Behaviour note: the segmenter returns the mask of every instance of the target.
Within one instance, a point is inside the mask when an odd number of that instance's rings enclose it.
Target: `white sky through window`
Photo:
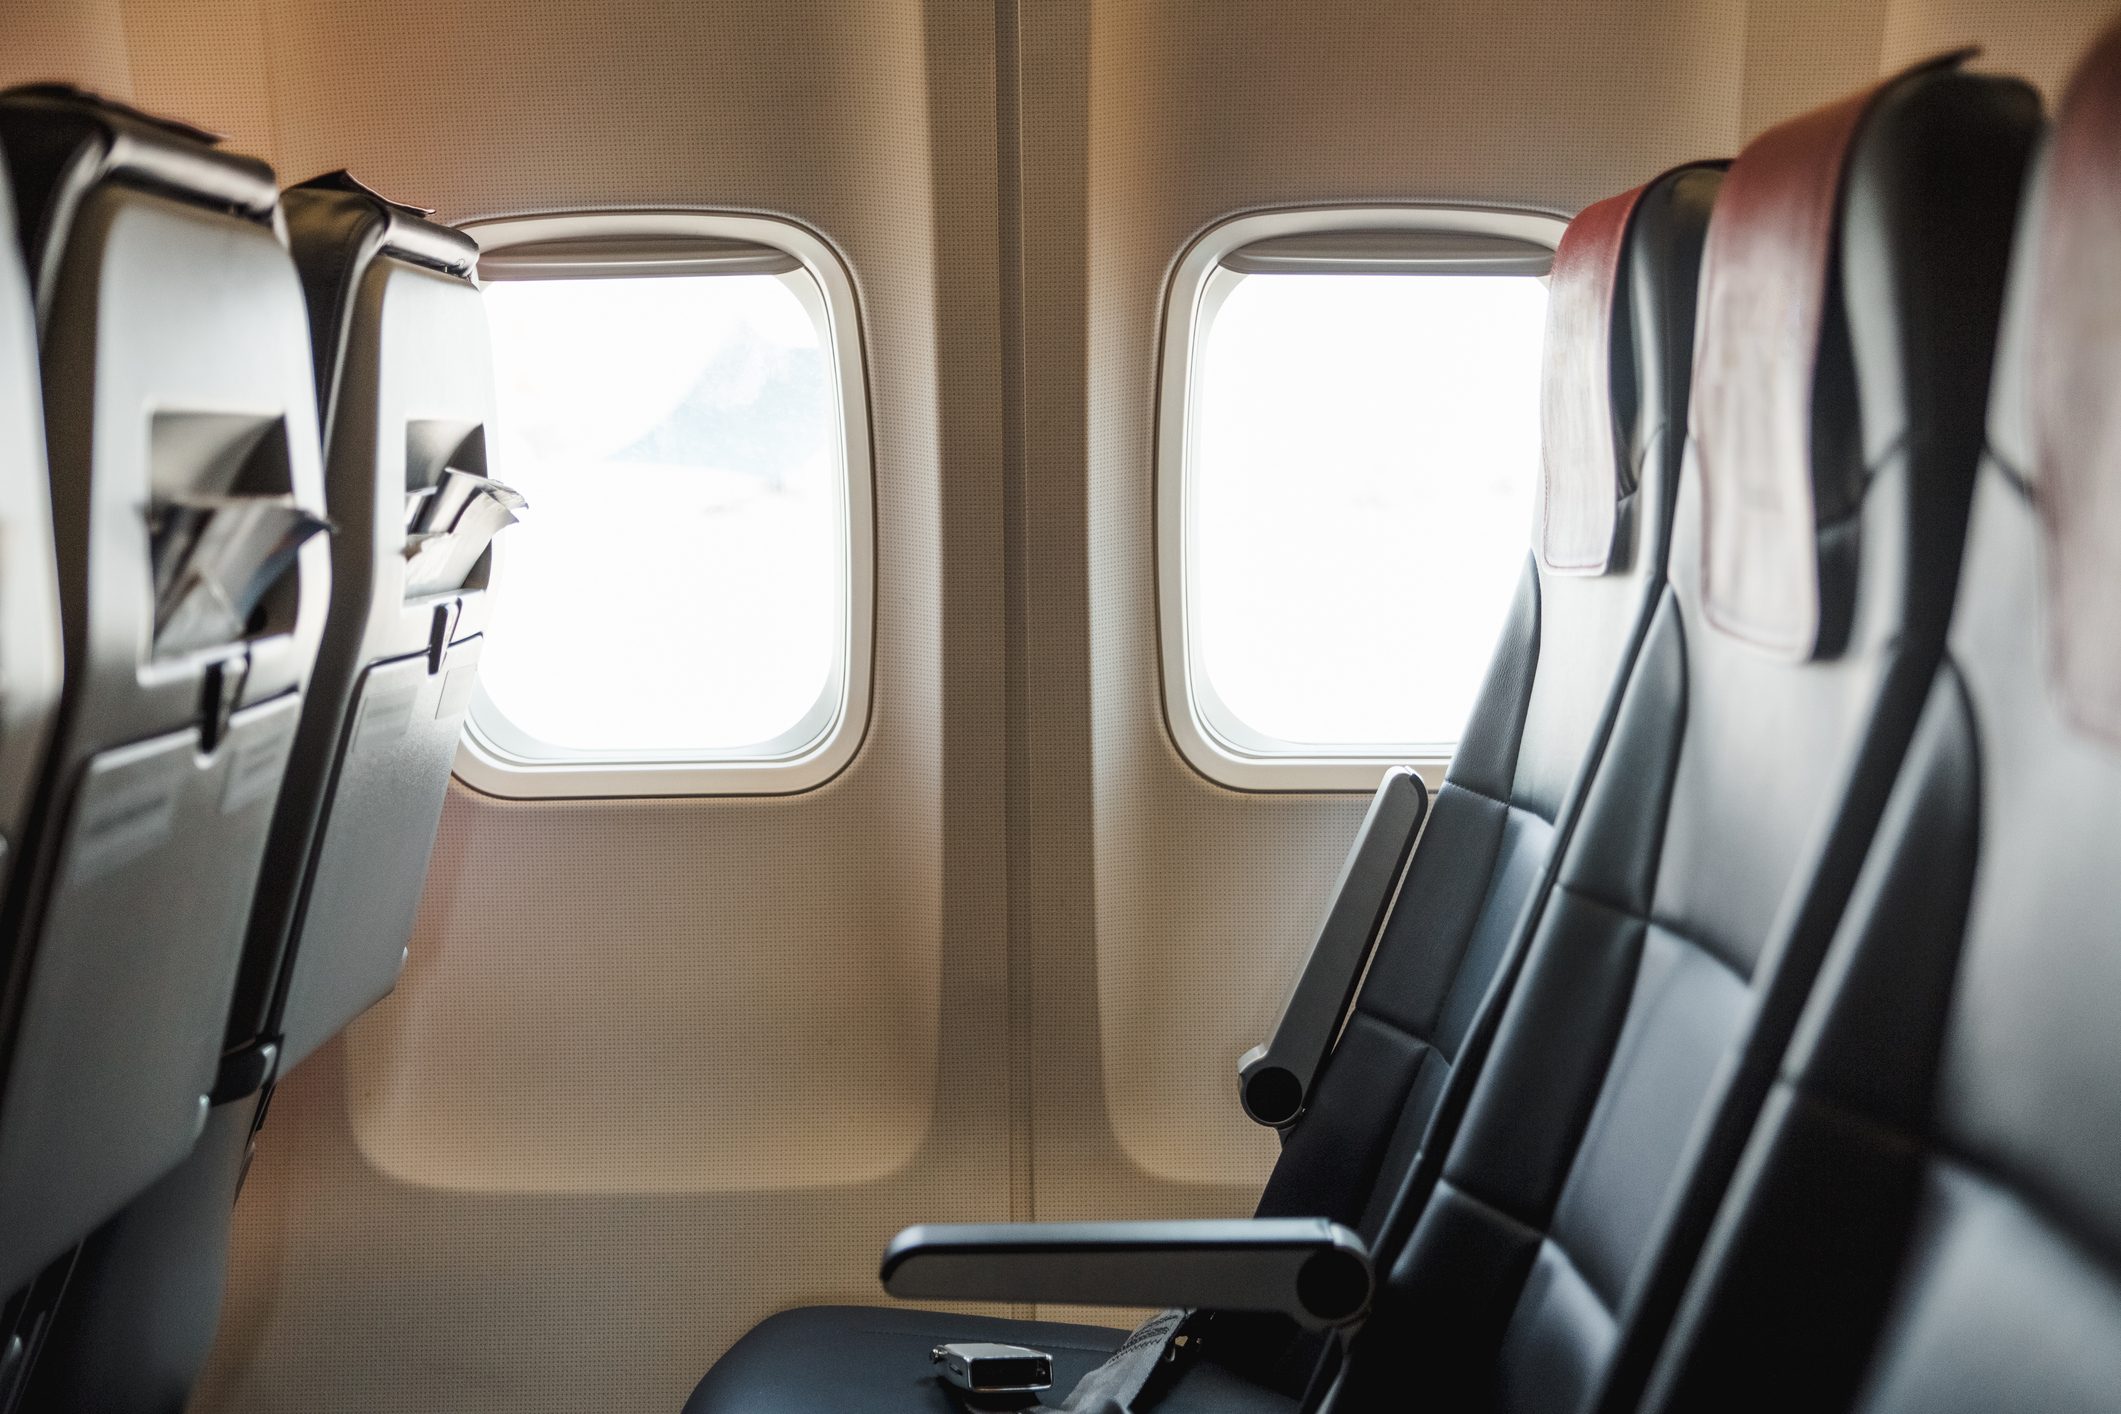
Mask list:
[[[525,492],[531,508],[506,538],[481,680],[490,702],[518,733],[565,752],[738,753],[786,734],[816,709],[846,648],[846,545],[836,398],[829,352],[816,319],[779,275],[707,276],[494,282],[485,291],[494,340],[500,451],[495,472]]]
[[[1195,374],[1195,424],[1187,455],[1188,595],[1194,671],[1210,688],[1209,725],[1258,742],[1331,749],[1456,743],[1528,555],[1539,445],[1538,385],[1546,290],[1534,276],[1248,274],[1229,292],[1204,333]]]

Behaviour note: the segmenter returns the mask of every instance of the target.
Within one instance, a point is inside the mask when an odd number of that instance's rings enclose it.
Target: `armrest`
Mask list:
[[[1285,1129],[1303,1113],[1317,1074],[1331,1048],[1390,908],[1428,809],[1428,794],[1419,776],[1406,767],[1388,770],[1372,801],[1336,883],[1332,903],[1268,1041],[1246,1053],[1239,1061],[1240,1101],[1248,1116],[1263,1126]]]
[[[1319,1218],[1178,1221],[920,1225],[904,1229],[884,1252],[879,1277],[893,1297],[1123,1306],[1192,1307],[1277,1312],[1315,1329],[1349,1324],[1366,1312],[1372,1288],[1371,1258],[1361,1238],[1346,1228]]]

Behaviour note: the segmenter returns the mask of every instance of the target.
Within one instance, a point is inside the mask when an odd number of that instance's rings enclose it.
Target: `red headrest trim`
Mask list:
[[[1701,484],[1703,609],[1714,626],[1772,651],[1800,658],[1813,653],[1820,629],[1820,593],[1812,454],[1813,396],[1845,158],[1879,87],[1774,126],[1743,149],[1722,186],[1705,246],[1701,322],[1691,402],[1691,436]]]
[[[2079,727],[2121,744],[2121,24],[2099,39],[2071,81],[2055,129],[2038,240],[2030,358],[2035,496],[2044,533],[2050,674],[2066,715]]]
[[[1538,538],[1540,560],[1550,572],[1599,575],[1609,567],[1617,519],[1621,453],[1612,400],[1611,366],[1615,306],[1627,229],[1647,185],[1586,207],[1572,220],[1557,248],[1550,277],[1542,387],[1542,476]]]

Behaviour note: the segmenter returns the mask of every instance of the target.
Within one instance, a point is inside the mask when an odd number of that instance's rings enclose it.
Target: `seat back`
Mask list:
[[[1351,1014],[1262,1196],[1261,1215],[1327,1216],[1374,1237],[1504,957],[1510,937],[1548,875],[1555,847],[1575,817],[1571,785],[1601,745],[1612,706],[1663,582],[1671,500],[1682,442],[1699,256],[1721,169],[1696,163],[1585,210],[1556,253],[1544,363],[1545,449],[1538,540],[1464,738],[1442,785]]]
[[[2011,305],[1951,640],[1888,817],[1658,1371],[1650,1407],[1660,1410],[2109,1411],[2121,1397],[2121,1037],[2112,1015],[2121,990],[2121,624],[2121,136],[2121,28],[2097,46],[2071,87],[2015,253]]]
[[[179,1408],[209,1355],[225,1283],[231,1216],[248,1146],[273,1079],[391,987],[407,942],[443,800],[483,623],[484,548],[449,544],[455,565],[419,561],[408,507],[431,502],[446,467],[482,471],[491,393],[482,305],[468,278],[474,245],[336,174],[282,193],[283,214],[310,308],[316,386],[326,421],[325,494],[334,525],[330,608],[274,817],[230,1014],[215,1106],[191,1156],[83,1242],[27,1396],[29,1410]]]
[[[1763,1054],[1779,1053],[1849,890],[1937,664],[1959,558],[2010,228],[2038,102],[2024,85],[1963,74],[1946,61],[1764,133],[1731,166],[1710,224],[1685,465],[1679,483],[1669,578],[1524,962],[1447,1152],[1419,1165],[1385,1241],[1392,1265],[1375,1313],[1353,1348],[1338,1408],[1385,1407],[1410,1369],[1439,1407],[1560,1410],[1627,1405],[1760,1098]]]
[[[0,881],[15,861],[56,712],[61,684],[61,640],[32,305],[16,241],[0,238],[0,544],[6,547],[0,558]],[[0,1290],[0,1409],[5,1407],[38,1338],[48,1303]],[[13,205],[6,180],[0,174],[0,234],[13,231]]]
[[[0,1040],[0,1290],[12,1290],[184,1156],[200,1131],[213,1085],[245,920],[323,618],[329,573],[314,407],[300,288],[276,227],[277,193],[263,164],[217,152],[206,137],[62,90],[33,88],[0,96],[0,124],[37,311],[67,673],[58,724],[0,921],[10,954]]]
[[[290,241],[307,293],[315,351],[316,385],[325,423],[327,501],[334,524],[331,607],[269,846],[229,1034],[230,1055],[277,1043],[281,1070],[300,1061],[393,987],[409,940],[475,675],[486,611],[487,556],[430,574],[408,552],[417,548],[413,524],[451,470],[484,475],[493,401],[490,349],[481,297],[469,278],[478,254],[472,240],[375,195],[341,172],[288,189],[282,198]]]
[[[61,634],[33,308],[17,242],[0,239],[0,541],[7,549],[0,556],[0,881],[15,863],[55,718],[61,685]],[[14,231],[13,203],[0,159],[0,236]]]

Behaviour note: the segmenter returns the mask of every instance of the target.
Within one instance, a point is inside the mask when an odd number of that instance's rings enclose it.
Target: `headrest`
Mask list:
[[[395,201],[377,191],[343,168],[290,187],[282,198],[288,202],[320,194],[337,194],[348,207],[366,211],[381,249],[400,258],[457,275],[468,275],[476,265],[479,251],[475,241],[455,229],[429,220],[433,210]]]
[[[259,160],[218,150],[216,135],[174,120],[153,117],[70,86],[44,83],[0,92],[0,138],[4,140],[16,195],[24,249],[41,315],[76,212],[86,193],[103,181],[114,180],[269,225],[276,219],[278,193],[271,168]]]
[[[1706,245],[1689,434],[1701,485],[1703,610],[1714,627],[1778,655],[1801,660],[1821,651],[1824,618],[1819,534],[1847,514],[1852,491],[1815,457],[1815,395],[1819,388],[1846,168],[1864,120],[1883,96],[1905,82],[1963,61],[1963,52],[1929,61],[1844,100],[1792,119],[1756,137],[1735,160],[1719,196]]]
[[[1595,575],[1604,573],[1611,562],[1624,460],[1613,403],[1613,359],[1623,258],[1631,218],[1651,183],[1587,206],[1571,221],[1557,247],[1551,269],[1542,374],[1542,467],[1537,545],[1542,566],[1558,574]]]
[[[477,263],[478,247],[468,235],[426,219],[429,211],[387,199],[342,169],[288,188],[282,198],[289,241],[303,285],[310,318],[319,404],[329,416],[352,297],[370,264],[379,256],[389,256],[468,280]]]
[[[2027,352],[2034,463],[2033,492],[2044,536],[2050,673],[2065,714],[2073,723],[2107,741],[2121,744],[2121,24],[2101,37],[2072,79],[2056,121],[2038,233]]]

